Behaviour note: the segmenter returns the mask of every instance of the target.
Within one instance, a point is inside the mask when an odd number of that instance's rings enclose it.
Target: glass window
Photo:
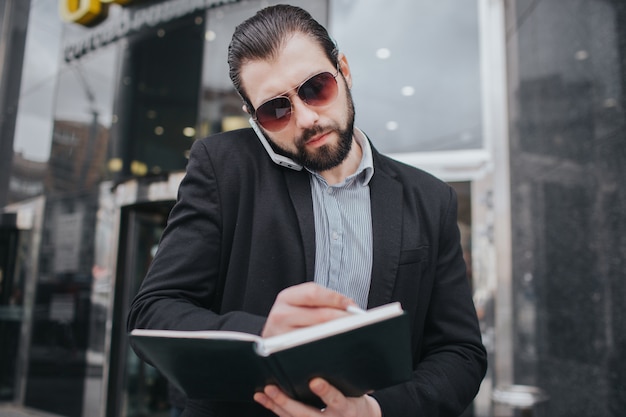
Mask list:
[[[129,44],[125,50],[118,96],[119,104],[116,110],[118,117],[115,155],[119,160],[120,177],[156,175],[185,169],[187,153],[196,134],[195,130],[198,101],[198,94],[204,34],[204,24],[203,13],[198,12],[154,27],[148,27],[127,38]]]
[[[9,187],[8,204],[13,203],[43,194],[43,187],[51,145],[53,118],[53,103],[59,65],[58,53],[61,41],[62,25],[58,17],[58,5],[54,2],[31,2],[28,24],[20,91],[13,144],[14,155]]]
[[[90,295],[94,257],[94,226],[98,208],[98,195],[101,181],[106,178],[110,131],[113,121],[112,111],[115,88],[118,48],[114,45],[103,47],[72,62],[62,61],[60,52],[62,44],[85,35],[87,29],[67,24],[62,29],[57,7],[49,7],[48,2],[34,2],[29,26],[33,55],[28,52],[25,68],[26,77],[20,103],[21,128],[16,132],[15,149],[23,152],[23,164],[41,160],[42,190],[46,197],[36,285],[23,403],[27,406],[66,416],[81,416],[87,368],[87,352],[90,330]]]
[[[482,137],[479,52],[478,1],[449,0],[427,1],[403,0],[372,0],[365,2],[346,0],[332,0],[331,5],[331,33],[336,38],[340,50],[346,54],[353,74],[353,93],[356,111],[356,125],[366,132],[379,151],[387,153],[478,149],[483,146]]]

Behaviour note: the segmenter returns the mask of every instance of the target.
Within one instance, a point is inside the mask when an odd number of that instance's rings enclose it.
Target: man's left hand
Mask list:
[[[280,417],[309,417],[322,415],[326,417],[381,417],[382,415],[379,405],[373,397],[366,395],[359,397],[345,397],[341,392],[324,380],[320,378],[314,378],[309,385],[311,391],[319,397],[326,404],[325,408],[321,410],[304,404],[294,400],[289,397],[277,387],[273,385],[269,385],[265,387],[264,392],[254,394],[254,400]]]

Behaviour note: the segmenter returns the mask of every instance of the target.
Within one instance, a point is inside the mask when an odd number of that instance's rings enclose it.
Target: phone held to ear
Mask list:
[[[250,117],[249,122],[263,146],[273,162],[279,165],[298,171],[302,170],[302,166],[297,163],[291,159],[285,156],[276,153],[271,146],[255,121]]]

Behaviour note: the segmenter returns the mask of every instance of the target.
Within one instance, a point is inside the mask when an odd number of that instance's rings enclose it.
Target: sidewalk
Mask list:
[[[0,417],[59,417],[56,415],[47,413],[37,410],[21,407],[16,406],[10,403],[0,403]]]

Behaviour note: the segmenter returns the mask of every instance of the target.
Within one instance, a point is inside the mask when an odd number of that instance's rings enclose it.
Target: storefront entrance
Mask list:
[[[16,368],[23,315],[23,281],[16,273],[16,264],[20,234],[11,215],[7,214],[0,217],[0,401],[14,400],[15,396],[16,378]]]
[[[168,201],[139,204],[121,208],[119,251],[113,312],[109,375],[106,402],[106,416],[117,417],[170,416],[170,407],[168,382],[156,369],[139,359],[129,345],[126,330],[126,318],[130,303],[137,292],[156,250],[173,202]]]

